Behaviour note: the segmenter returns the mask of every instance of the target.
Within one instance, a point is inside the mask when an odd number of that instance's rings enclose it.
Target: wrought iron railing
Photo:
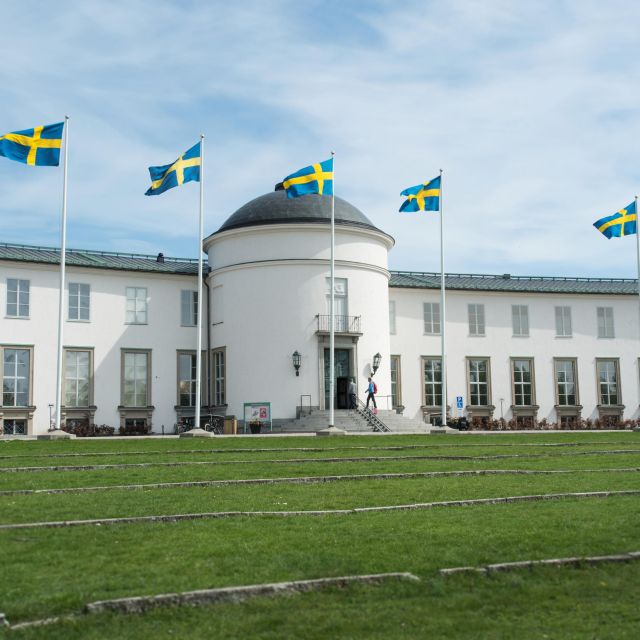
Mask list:
[[[368,408],[362,400],[358,399],[358,406],[357,411],[367,422],[371,426],[373,431],[380,432],[390,432],[391,430],[377,415]]]
[[[336,315],[334,318],[334,331],[337,333],[361,333],[361,316],[352,316]],[[318,326],[317,331],[322,332],[329,332],[331,324],[329,315],[317,315]]]

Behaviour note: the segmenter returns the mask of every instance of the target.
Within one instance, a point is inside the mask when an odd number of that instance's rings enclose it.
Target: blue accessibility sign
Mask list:
[[[463,398],[462,396],[458,396],[457,395],[456,400],[457,409],[462,409],[463,407]]]

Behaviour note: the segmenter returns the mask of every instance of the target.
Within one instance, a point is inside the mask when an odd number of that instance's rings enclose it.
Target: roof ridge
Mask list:
[[[598,282],[607,282],[634,283],[638,280],[634,278],[609,278],[601,277],[573,276],[520,276],[508,274],[482,274],[460,273],[453,273],[445,272],[445,277],[455,277],[494,280],[536,281],[545,281],[552,282],[557,281]],[[440,277],[440,272],[425,272],[407,271],[389,270],[392,275],[402,276],[415,278]]]

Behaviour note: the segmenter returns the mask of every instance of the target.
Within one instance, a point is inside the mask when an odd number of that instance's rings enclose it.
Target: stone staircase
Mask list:
[[[311,414],[274,426],[274,432],[287,433],[314,433],[328,427],[329,423],[329,411],[313,409]],[[378,410],[377,418],[388,427],[390,433],[428,433],[430,426],[423,422],[400,415],[393,411]],[[334,410],[334,426],[350,433],[373,433],[373,427],[369,425],[364,417],[354,410]]]

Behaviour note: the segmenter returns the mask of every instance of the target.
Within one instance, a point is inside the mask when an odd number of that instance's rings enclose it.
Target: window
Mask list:
[[[529,406],[533,405],[533,361],[530,359],[512,359],[512,375],[514,406]]]
[[[442,373],[441,358],[423,357],[423,400],[424,406],[432,406],[434,407],[442,405]]]
[[[128,324],[147,324],[147,289],[142,287],[126,287],[126,318],[125,322]]]
[[[340,332],[346,332],[349,330],[348,307],[348,280],[345,278],[334,278],[334,321],[335,323],[334,330]],[[326,277],[327,307],[327,314],[330,315],[331,295],[331,279]]]
[[[23,348],[8,348],[6,346],[3,350],[3,373],[2,380],[3,386],[2,405],[5,407],[25,407],[29,406],[30,389],[30,350]]]
[[[29,308],[30,284],[29,280],[7,278],[7,298],[6,315],[10,317],[29,318]]]
[[[224,348],[213,350],[213,362],[214,404],[216,406],[226,405],[226,349]]]
[[[618,376],[618,360],[607,360],[603,359],[596,362],[599,391],[599,403],[602,405],[617,405],[621,404],[621,400],[619,391]]]
[[[402,405],[400,376],[401,372],[401,365],[400,367],[401,357],[398,355],[390,355],[390,373],[391,385],[392,405],[393,409]]]
[[[178,401],[179,406],[195,407],[196,403],[196,366],[197,362],[196,353],[178,353],[178,392],[179,396]]]
[[[556,337],[571,337],[572,335],[571,306],[556,306],[555,309]]]
[[[512,317],[513,335],[524,337],[529,336],[529,330],[528,305],[512,305]]]
[[[487,406],[490,404],[489,391],[489,360],[485,358],[467,358],[468,367],[469,401],[470,406]]]
[[[12,419],[10,420],[4,420],[4,424],[3,427],[5,435],[27,435],[27,421],[23,419],[21,420]]]
[[[576,368],[576,361],[573,359],[555,359],[555,376],[557,405],[562,406],[574,406],[578,404],[577,399]]]
[[[440,309],[440,303],[423,303],[424,329],[424,334],[440,334],[441,330]]]
[[[125,351],[123,354],[123,406],[128,407],[147,407],[150,403],[149,392],[149,366],[150,352],[146,351]]]
[[[75,321],[90,321],[90,285],[77,283],[69,283],[68,290],[68,319]]]
[[[469,329],[469,334],[472,336],[485,336],[485,321],[484,304],[469,304],[468,307]]]
[[[65,357],[64,386],[64,401],[65,407],[88,407],[90,404],[91,352],[87,350],[65,350]]]
[[[614,328],[613,307],[598,307],[597,310],[598,334],[598,338],[614,338]]]
[[[396,334],[396,304],[394,300],[389,300],[389,328],[390,334]]]
[[[184,326],[196,326],[198,322],[197,313],[198,315],[198,302],[197,291],[181,290],[181,324]]]

